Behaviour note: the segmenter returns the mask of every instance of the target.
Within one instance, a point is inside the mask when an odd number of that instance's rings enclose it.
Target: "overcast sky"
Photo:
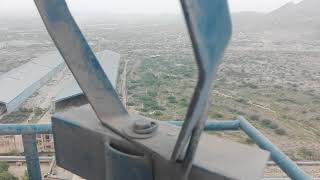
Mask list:
[[[71,9],[78,12],[82,11],[87,12],[100,11],[118,13],[142,13],[140,14],[152,13],[156,14],[163,13],[172,13],[176,14],[180,13],[179,0],[66,0],[69,4]],[[288,2],[298,2],[302,0],[229,0],[230,8],[232,12],[246,11],[250,11],[267,12],[275,9],[279,7]],[[5,14],[9,12],[18,15],[22,13],[31,13],[36,12],[33,2],[33,0],[0,0],[0,14]]]

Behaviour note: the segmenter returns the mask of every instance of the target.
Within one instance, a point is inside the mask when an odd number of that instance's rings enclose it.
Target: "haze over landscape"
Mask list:
[[[127,14],[133,13],[142,14],[159,14],[163,13],[170,14],[180,14],[180,9],[179,0],[139,0],[135,1],[121,0],[91,0],[90,3],[85,0],[67,0],[68,4],[69,4],[71,9],[77,12],[81,13],[90,12],[92,13],[97,12],[101,13],[102,12],[106,13],[107,12]],[[289,2],[299,3],[301,0],[247,0],[228,0],[231,12],[250,11],[261,12],[269,12],[276,9],[285,4]],[[2,3],[0,7],[0,14],[10,14],[10,15],[27,14],[25,15],[37,14],[33,1],[7,0],[2,0]]]
[[[243,116],[247,119],[281,149],[295,161],[320,161],[320,24],[320,0],[305,0],[301,1],[279,0],[229,0],[232,13],[233,33],[232,40],[226,52],[218,72],[218,77],[213,90],[214,101],[209,112],[209,119],[222,120]],[[161,120],[183,120],[197,79],[197,71],[189,38],[179,7],[178,1],[162,0],[118,1],[107,1],[97,0],[93,1],[79,0],[70,0],[71,9],[84,33],[95,52],[108,49],[121,54],[121,61],[118,88],[119,94],[131,113],[139,114]],[[0,6],[0,75],[23,64],[48,51],[56,50],[39,17],[32,1],[4,0],[6,6]],[[0,117],[0,123],[22,123],[26,117],[35,122],[50,120],[50,102],[60,85],[72,77],[69,71],[66,67],[46,85],[31,97],[15,112]],[[240,132],[209,132],[215,136],[219,136],[253,146],[253,142]],[[309,167],[308,171],[315,177],[320,177],[320,167],[313,169]],[[41,113],[34,116],[34,105]],[[270,169],[267,174],[278,173]]]

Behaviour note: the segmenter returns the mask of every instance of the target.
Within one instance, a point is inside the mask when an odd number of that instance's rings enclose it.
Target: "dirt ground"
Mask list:
[[[47,109],[50,107],[52,98],[54,98],[56,94],[60,91],[64,84],[64,83],[68,82],[69,79],[72,78],[70,71],[69,71],[66,66],[62,71],[56,74],[48,83],[43,86],[33,95],[29,98],[27,100],[22,106],[22,107],[27,108],[32,108],[36,106],[41,108],[43,109]]]
[[[24,176],[26,171],[26,164],[24,163],[12,163],[14,164],[10,164],[9,172],[15,176],[20,178]],[[62,177],[65,179],[69,179],[71,180],[75,179],[77,180],[81,178],[74,178],[78,176],[75,176],[71,173],[68,171],[61,168],[57,166],[56,165],[53,169],[53,174],[57,176]],[[50,163],[41,163],[41,170],[42,176],[48,174],[50,166]],[[48,180],[51,178],[44,178],[44,180]]]
[[[26,102],[23,103],[22,108],[32,109],[33,108],[38,107],[46,111],[45,113],[38,122],[39,123],[44,123],[49,122],[52,114],[51,107],[52,100],[62,88],[65,84],[69,82],[69,80],[74,77],[72,77],[71,73],[67,67],[66,67],[60,72],[52,79],[45,85],[39,89],[36,93],[29,98],[28,98]]]
[[[19,177],[19,178],[24,176],[27,169],[26,166],[26,164],[22,164],[19,162],[20,163],[10,164],[9,171],[12,174],[17,177]],[[47,163],[43,163],[42,165],[41,163],[41,172],[43,175],[47,173],[49,170],[49,166],[51,165]]]
[[[268,166],[265,170],[264,177],[281,178],[287,178],[286,174],[278,167],[276,166]],[[313,177],[313,179],[320,179],[320,166],[301,166],[301,167],[305,172]]]

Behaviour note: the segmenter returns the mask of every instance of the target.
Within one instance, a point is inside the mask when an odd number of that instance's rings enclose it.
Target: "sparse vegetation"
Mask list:
[[[8,164],[4,162],[0,162],[0,179],[3,180],[17,180],[19,179],[13,176],[13,175],[8,172],[9,166]]]
[[[240,103],[245,104],[247,105],[248,103],[248,101],[242,98],[238,99],[235,100]]]
[[[1,122],[4,123],[21,123],[27,120],[28,120],[29,116],[31,115],[32,111],[28,111],[22,110],[24,111],[19,110],[17,111],[15,111],[5,115],[1,118]]]
[[[171,95],[171,96],[168,97],[168,102],[171,103],[177,103],[176,97]]]
[[[232,41],[217,72],[217,80],[213,89],[214,101],[209,109],[209,118],[218,119],[232,119],[236,116],[241,115],[247,118],[251,123],[274,141],[282,140],[286,143],[273,142],[280,145],[280,149],[295,155],[301,147],[309,143],[306,148],[313,152],[319,149],[320,142],[315,140],[320,139],[320,118],[319,114],[320,104],[319,88],[315,88],[319,78],[319,49],[320,45],[316,38],[309,38],[308,31],[304,31],[303,36],[293,35],[295,41],[289,40],[291,35],[281,27],[282,31],[272,30],[253,32],[248,27],[244,30],[235,23]],[[116,24],[120,23],[115,32],[108,24],[95,27],[95,31],[87,31],[86,35],[92,39],[99,41],[100,50],[111,47],[121,55],[121,59],[128,61],[127,84],[127,106],[130,111],[161,120],[184,119],[197,79],[197,70],[189,38],[183,23],[170,18],[170,23],[152,18],[156,25],[150,24],[146,27],[144,22],[127,26],[116,19]],[[22,49],[16,48],[11,51],[2,51],[2,60],[0,68],[0,74],[25,62],[34,54],[47,51],[54,46],[39,43]],[[47,109],[38,109],[26,108],[5,116],[1,119],[1,123],[19,123],[31,117],[38,120]],[[2,41],[9,41],[16,37],[13,31],[3,31]],[[45,32],[37,32],[36,40],[46,42],[50,41]],[[22,38],[34,39],[35,35],[26,31]],[[222,137],[233,139],[232,134],[225,133]],[[320,160],[318,156],[312,155],[313,159]]]
[[[211,113],[213,114],[209,114],[209,117],[213,119],[219,119],[224,118],[224,115],[220,113]]]
[[[250,119],[254,121],[259,121],[260,119],[260,115],[254,114],[250,116]]]
[[[152,114],[156,116],[160,116],[164,114],[160,111],[156,111]]]
[[[275,122],[271,122],[273,121],[269,119],[263,119],[261,122],[263,126],[271,129],[278,129],[279,127]]]
[[[157,92],[155,91],[148,90],[147,94],[151,97],[156,97],[157,96]]]
[[[245,143],[251,145],[251,144],[255,144],[253,140],[249,138],[246,138]]]
[[[272,121],[268,119],[264,119],[261,121],[264,126],[269,127],[272,123]]]
[[[23,177],[22,176],[22,180],[29,180],[28,171],[26,170]]]
[[[0,172],[7,171],[8,171],[9,167],[9,164],[8,164],[4,162],[0,162]]]
[[[180,106],[184,108],[188,106],[189,103],[188,102],[185,98],[182,98],[179,103]],[[320,117],[319,116],[319,118],[320,118]]]
[[[278,135],[282,135],[280,136],[287,135],[287,131],[286,130],[281,128],[278,128],[273,131]]]
[[[34,109],[34,115],[37,116],[37,117],[42,115],[44,111],[42,108],[36,107]]]
[[[127,105],[130,106],[134,106],[136,104],[133,102],[127,102]]]
[[[301,159],[310,160],[319,159],[320,157],[320,152],[318,151],[314,151],[304,147],[303,147],[299,149],[298,148],[297,155],[301,157],[303,158]]]

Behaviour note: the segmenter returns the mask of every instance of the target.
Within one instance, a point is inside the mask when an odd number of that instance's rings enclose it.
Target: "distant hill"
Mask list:
[[[269,31],[288,31],[288,33],[299,32],[304,32],[307,38],[315,38],[320,39],[320,0],[304,0],[299,3],[294,3],[290,2],[275,10],[269,13],[242,12],[233,14],[233,23],[236,31],[262,32]]]
[[[281,27],[285,28],[285,27],[289,28],[293,27],[294,28],[320,28],[320,1],[318,0],[305,0],[297,4],[291,3],[289,3],[272,12],[268,14],[268,18],[273,21],[277,21],[277,24]]]
[[[304,0],[299,3],[294,3],[292,2],[288,3],[281,7],[275,10],[268,14],[275,16],[290,17],[288,16],[300,18],[305,17],[303,18],[311,17],[309,16],[315,17],[320,15],[319,6],[320,8],[320,1],[318,0]]]

